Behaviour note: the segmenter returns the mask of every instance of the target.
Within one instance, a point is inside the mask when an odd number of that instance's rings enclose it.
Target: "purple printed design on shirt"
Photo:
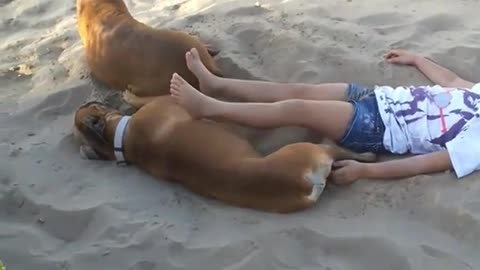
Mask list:
[[[460,109],[451,110],[447,113],[443,112],[443,116],[440,111],[448,106],[452,98],[448,91],[442,92],[436,95],[434,95],[424,87],[410,87],[409,90],[413,98],[411,101],[403,102],[397,102],[387,98],[386,103],[389,105],[385,111],[388,114],[393,113],[392,106],[400,105],[408,107],[395,113],[395,117],[403,117],[407,125],[415,122],[425,117],[424,115],[412,117],[417,113],[425,112],[419,108],[420,102],[428,101],[439,108],[439,115],[427,115],[427,120],[432,121],[442,120],[442,117],[447,117],[452,114],[460,115],[460,119],[455,123],[449,127],[447,127],[444,133],[440,136],[431,140],[430,143],[439,145],[445,147],[447,143],[456,137],[464,128],[468,121],[475,117],[480,118],[479,114],[473,114],[472,112]],[[462,88],[458,91],[462,91],[463,97],[463,102],[466,108],[477,113],[480,100],[480,95],[468,89]]]
[[[446,143],[447,143],[456,137],[462,130],[468,121],[469,120],[463,119],[461,119],[454,124],[444,133],[440,136],[431,140],[430,139],[430,143],[439,145],[443,147],[446,147]]]
[[[387,98],[387,103],[391,106],[402,105],[407,105],[410,107],[408,108],[397,112],[394,114],[398,117],[401,116],[405,117],[414,115],[418,112],[422,112],[424,111],[418,108],[419,103],[424,101],[428,98],[429,100],[433,100],[433,99],[430,94],[431,93],[428,93],[424,87],[420,87],[416,88],[410,87],[409,89],[411,94],[413,98],[413,100],[405,102],[400,102],[394,101],[389,98]],[[392,109],[388,109],[387,108],[386,113],[393,113]]]
[[[463,101],[466,106],[470,109],[476,112],[478,111],[478,107],[477,106],[480,102],[480,95],[468,89],[461,88],[457,90],[464,92],[463,93],[464,100]]]

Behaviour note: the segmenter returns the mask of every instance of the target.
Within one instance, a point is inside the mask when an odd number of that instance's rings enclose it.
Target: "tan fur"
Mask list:
[[[126,130],[124,141],[125,155],[129,161],[157,178],[178,182],[195,193],[238,206],[267,211],[285,213],[306,209],[314,204],[323,190],[333,162],[336,158],[346,158],[371,161],[376,157],[372,154],[356,154],[334,146],[299,143],[286,146],[270,155],[263,157],[245,140],[216,123],[204,120],[195,120],[168,95],[154,99],[145,105],[133,115]],[[121,117],[118,112],[96,102],[80,107],[75,115],[75,127],[82,143],[92,148],[102,158],[113,160],[113,139],[116,127]]]
[[[168,94],[170,82],[173,73],[176,72],[198,89],[198,79],[186,68],[185,53],[195,47],[199,52],[202,61],[211,72],[221,76],[221,72],[217,67],[212,56],[219,52],[210,49],[197,38],[186,33],[164,29],[155,29],[137,21],[130,13],[122,0],[77,0],[78,31],[85,49],[87,62],[95,78],[113,88],[120,90],[130,89],[136,96],[158,96]]]

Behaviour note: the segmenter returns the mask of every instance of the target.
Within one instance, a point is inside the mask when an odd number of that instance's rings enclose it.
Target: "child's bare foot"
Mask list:
[[[182,77],[176,73],[174,73],[171,80],[170,91],[171,95],[173,96],[177,103],[184,107],[194,118],[199,118],[208,117],[210,110],[213,105],[214,101],[213,99],[198,91],[186,81]]]
[[[186,58],[187,66],[192,73],[196,76],[199,81],[200,85],[200,90],[207,95],[212,95],[215,91],[219,90],[219,82],[220,78],[211,73],[205,66],[201,60],[197,48],[193,48],[188,52],[186,54]]]

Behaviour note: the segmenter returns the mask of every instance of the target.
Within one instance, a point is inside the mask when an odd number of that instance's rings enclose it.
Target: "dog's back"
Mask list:
[[[159,97],[158,98],[139,109],[133,116],[131,122],[132,136],[137,136],[139,139],[134,140],[140,143],[136,147],[138,152],[142,157],[146,150],[159,157],[158,161],[164,157],[175,159],[181,159],[180,163],[197,163],[208,169],[208,166],[218,167],[220,164],[200,164],[205,162],[207,163],[211,160],[232,160],[238,157],[250,157],[255,158],[260,156],[255,149],[245,140],[232,132],[220,124],[210,121],[193,119],[184,108],[174,102],[173,98],[169,96]],[[163,159],[162,162],[166,163],[170,163],[173,161]],[[157,146],[152,149],[151,145]]]

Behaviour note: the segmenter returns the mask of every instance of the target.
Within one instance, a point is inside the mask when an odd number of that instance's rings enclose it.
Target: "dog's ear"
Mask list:
[[[102,145],[107,144],[107,142],[104,136],[104,132],[105,126],[106,126],[105,121],[102,117],[98,116],[87,115],[89,116],[85,116],[82,122],[84,124],[85,128],[85,133],[84,135],[87,139],[88,140],[97,145]]]

